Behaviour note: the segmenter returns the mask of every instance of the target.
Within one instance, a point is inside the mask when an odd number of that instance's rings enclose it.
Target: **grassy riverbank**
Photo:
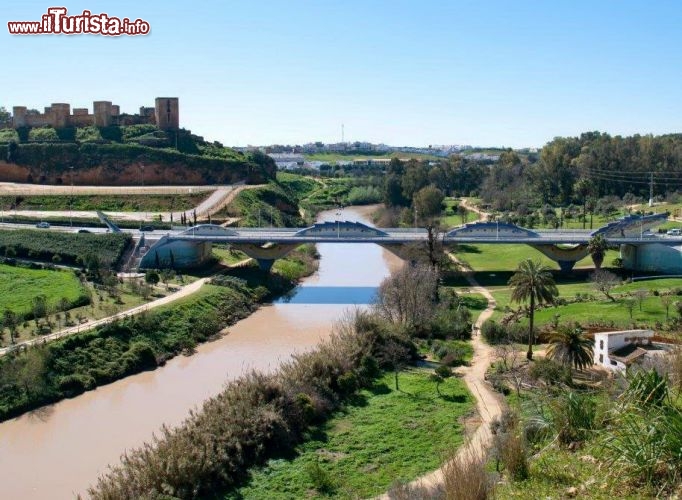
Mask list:
[[[441,397],[436,393],[435,384],[429,377],[432,371],[425,368],[414,368],[400,375],[400,391],[395,390],[392,373],[383,375],[373,386],[363,390],[323,425],[311,430],[309,439],[297,447],[291,457],[270,460],[266,466],[252,472],[246,485],[226,495],[225,499],[254,498],[284,499],[323,496],[347,498],[368,498],[386,491],[397,480],[410,480],[438,467],[441,459],[446,453],[460,445],[463,439],[462,419],[473,409],[473,399],[460,379],[450,378],[440,385]]]
[[[310,256],[301,257],[293,252],[292,257],[298,263],[291,268],[288,278],[278,274],[267,275],[252,267],[236,269],[200,289],[196,294],[164,307],[43,345],[19,350],[0,358],[0,421],[67,397],[71,397],[96,387],[144,370],[153,369],[180,353],[191,353],[197,344],[217,337],[222,329],[253,312],[261,302],[267,301],[293,287],[295,283],[293,279],[312,273],[316,268]],[[306,265],[299,264],[305,257]],[[299,273],[294,277],[293,269]]]

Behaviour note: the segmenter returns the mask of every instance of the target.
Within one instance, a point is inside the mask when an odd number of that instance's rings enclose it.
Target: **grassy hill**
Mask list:
[[[66,183],[104,185],[133,185],[158,183],[165,184],[227,184],[242,181],[253,183],[265,182],[275,176],[276,166],[270,158],[258,152],[243,154],[216,142],[209,142],[187,130],[163,131],[152,125],[93,127],[54,129],[49,127],[0,130],[0,149],[7,153],[0,162],[0,181],[58,184]]]

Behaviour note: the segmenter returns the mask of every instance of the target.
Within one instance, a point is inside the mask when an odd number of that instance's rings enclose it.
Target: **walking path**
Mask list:
[[[53,333],[24,341],[4,348],[0,348],[0,357],[9,352],[20,348],[48,342],[71,335],[87,331],[100,326],[122,319],[136,315],[166,305],[193,294],[199,290],[212,277],[206,277],[198,280],[181,288],[177,291],[166,296],[150,302],[115,314],[98,320],[91,320],[86,323],[63,329]],[[252,260],[249,258],[228,266],[231,267],[238,267]]]
[[[483,455],[492,444],[492,435],[489,424],[503,413],[503,399],[492,388],[485,379],[486,371],[495,358],[494,349],[482,340],[481,327],[491,316],[496,306],[496,301],[490,292],[476,281],[472,271],[464,267],[463,263],[454,255],[449,253],[449,258],[454,262],[470,285],[470,291],[474,293],[481,293],[487,300],[487,307],[478,317],[474,325],[474,332],[471,343],[474,351],[471,365],[458,370],[468,388],[475,398],[477,411],[480,418],[480,424],[476,430],[460,448],[455,459],[468,460],[472,457]],[[444,483],[443,467],[416,479],[408,485],[412,488],[419,488],[434,489]],[[466,208],[481,214],[483,220],[487,220],[488,214],[477,208],[470,207],[463,198],[462,203]],[[378,497],[383,500],[389,500],[388,493]]]
[[[481,221],[486,221],[490,218],[490,213],[484,211],[470,203],[469,199],[465,198],[461,198],[460,204],[468,210],[478,214]]]
[[[489,424],[502,413],[503,405],[502,399],[485,380],[485,375],[488,368],[494,360],[494,351],[492,347],[483,341],[480,331],[484,322],[490,318],[496,305],[495,299],[489,291],[478,284],[470,271],[464,271],[464,275],[471,287],[472,291],[484,295],[488,302],[487,308],[478,316],[474,326],[474,334],[472,338],[472,345],[474,352],[471,365],[459,370],[467,387],[476,399],[476,408],[481,421],[475,432],[457,452],[457,459],[466,459],[484,454],[491,444],[492,440],[492,435]],[[409,486],[432,489],[443,483],[443,469],[441,468],[413,481]],[[458,266],[461,264],[454,255],[448,255]],[[381,499],[389,499],[386,494]]]
[[[165,192],[161,186],[145,188],[137,187],[104,187],[100,189],[90,186],[78,186],[73,194],[114,194],[119,196],[139,194],[161,194],[210,193],[210,195],[195,207],[184,211],[173,212],[173,220],[179,223],[181,214],[184,214],[191,219],[195,211],[198,217],[214,214],[231,203],[238,194],[244,190],[262,187],[264,185],[252,185],[237,184],[224,186],[167,187]],[[88,218],[97,218],[96,211],[70,210],[49,211],[45,210],[19,210],[6,211],[8,216],[12,214],[36,218],[63,217]],[[164,222],[170,221],[171,212],[148,211],[132,212],[109,211],[105,214],[115,220],[151,221],[161,215]],[[45,187],[49,189],[43,190],[29,191],[33,194],[44,194],[70,196],[69,186],[35,186],[35,188]],[[15,185],[10,189],[7,183],[0,183],[0,196],[9,194],[13,195],[21,189]]]

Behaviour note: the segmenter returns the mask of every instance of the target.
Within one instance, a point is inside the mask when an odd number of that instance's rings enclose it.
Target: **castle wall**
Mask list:
[[[13,106],[13,119],[12,124],[15,129],[21,127],[27,126],[26,118],[27,112],[27,108],[24,106]]]
[[[155,99],[155,111],[156,123],[159,128],[163,130],[179,130],[179,102],[178,98],[164,97],[159,97]]]
[[[69,103],[54,103],[50,106],[44,108],[44,113],[38,114],[28,114],[26,106],[14,106],[11,126],[16,129],[22,127],[35,127],[50,126],[56,128],[91,126],[106,127],[112,125],[156,124],[163,130],[179,130],[179,98],[166,97],[155,99],[155,107],[140,107],[139,115],[121,114],[119,105],[115,105],[108,101],[94,101],[93,106],[93,114],[89,113],[87,108],[74,108],[72,113]]]
[[[70,116],[69,122],[70,126],[79,127],[85,127],[90,126],[94,124],[94,115],[85,113],[87,114],[74,115]]]
[[[111,121],[112,103],[109,101],[96,101],[93,103],[94,125],[100,127],[106,127],[111,125]]]

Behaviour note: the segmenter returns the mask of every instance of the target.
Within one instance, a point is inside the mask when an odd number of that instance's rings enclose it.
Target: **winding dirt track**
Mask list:
[[[468,388],[476,399],[476,408],[481,422],[476,430],[458,450],[456,459],[469,460],[473,456],[483,455],[492,444],[492,435],[489,424],[502,413],[503,407],[502,399],[485,380],[485,373],[495,357],[493,348],[483,341],[480,333],[483,323],[489,319],[496,305],[496,301],[490,292],[476,281],[471,271],[465,268],[459,260],[452,254],[447,254],[450,258],[459,268],[470,285],[472,293],[480,293],[486,298],[488,303],[486,308],[478,317],[474,325],[474,334],[472,338],[472,345],[474,352],[471,365],[457,370],[463,379]],[[443,483],[443,467],[410,482],[409,486],[415,488],[434,489]],[[481,215],[483,221],[488,219],[488,214],[468,204],[466,199],[462,199],[462,206]],[[387,493],[377,498],[384,500],[391,499]]]
[[[244,190],[262,187],[264,185],[252,185],[237,184],[225,186],[150,186],[146,187],[138,186],[73,186],[73,195],[114,195],[118,196],[148,194],[164,194],[169,196],[182,194],[201,193],[208,194],[207,198],[194,208],[183,212],[189,216],[194,212],[200,217],[209,213],[213,214],[231,203],[238,194]],[[0,196],[25,196],[32,195],[69,196],[71,192],[71,186],[49,186],[6,183],[0,183]],[[42,218],[53,216],[91,218],[97,218],[96,211],[72,211],[66,210],[54,211],[18,210],[7,213],[16,213],[23,216]],[[153,211],[137,212],[113,212],[107,211],[106,214],[115,220],[144,220],[151,221],[160,214],[166,222],[170,219],[170,212],[157,212]],[[174,221],[180,220],[181,211],[173,212]]]

